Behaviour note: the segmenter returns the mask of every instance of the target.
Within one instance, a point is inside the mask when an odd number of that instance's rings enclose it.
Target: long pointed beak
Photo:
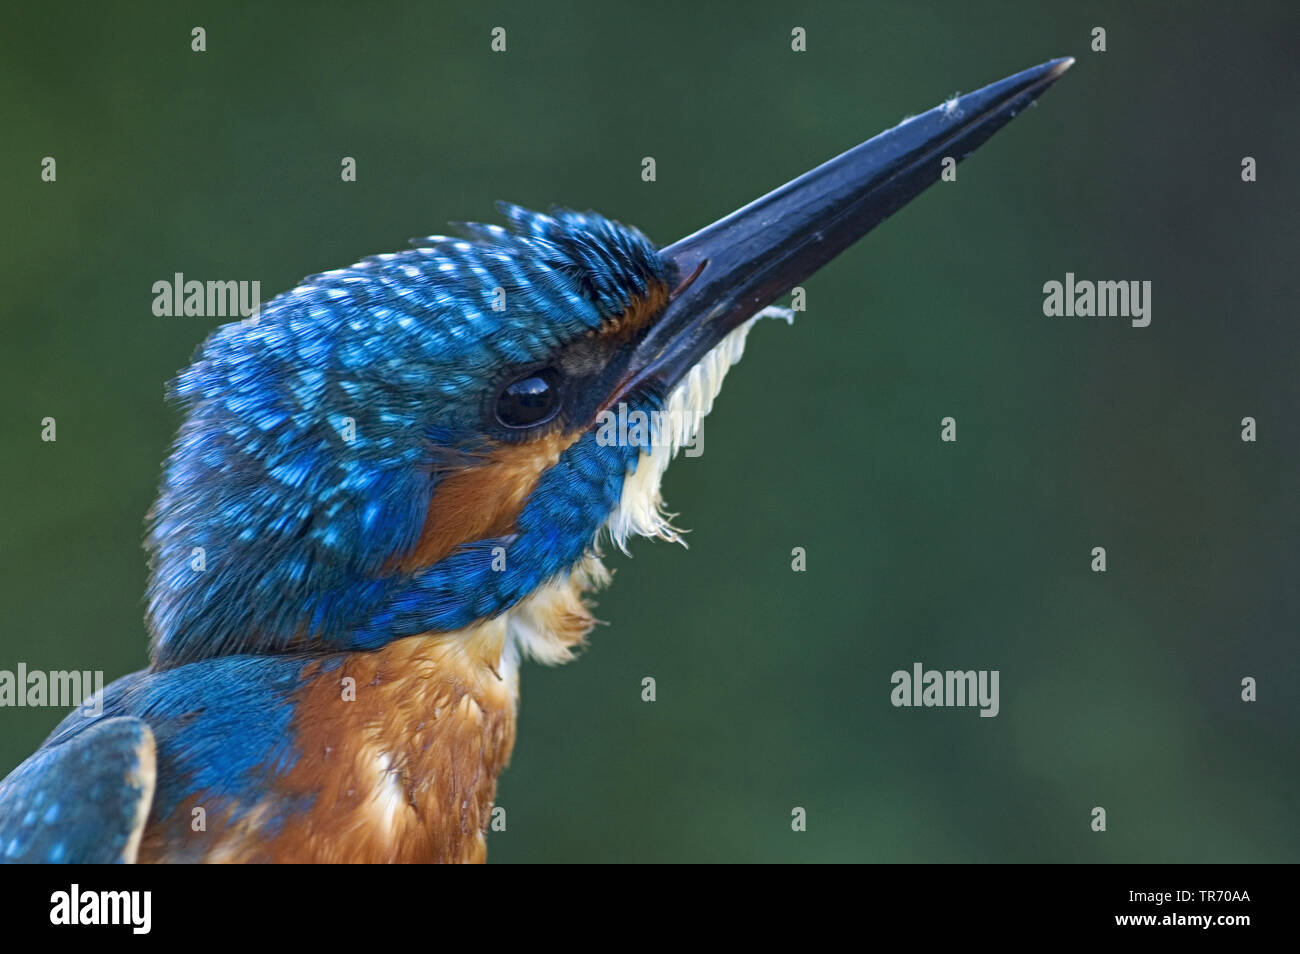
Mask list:
[[[660,252],[675,265],[678,285],[664,311],[634,351],[616,399],[644,385],[655,384],[667,391],[730,331],[792,289],[937,180],[943,171],[945,158],[964,159],[1037,98],[1075,61],[1062,57],[1024,71],[911,118],[810,171]]]

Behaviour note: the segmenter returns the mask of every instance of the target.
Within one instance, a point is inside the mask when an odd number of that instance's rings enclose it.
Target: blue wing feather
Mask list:
[[[137,718],[119,717],[96,722],[70,737],[59,738],[42,747],[0,783],[0,861],[11,863],[100,863],[133,862],[154,792],[155,768],[154,736],[147,724]]]

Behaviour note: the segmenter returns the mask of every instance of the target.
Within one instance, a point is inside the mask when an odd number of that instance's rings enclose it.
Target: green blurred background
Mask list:
[[[667,243],[906,116],[1058,54],[1079,58],[1057,87],[940,184],[808,282],[808,309],[794,325],[760,323],[705,428],[704,456],[675,463],[665,487],[691,548],[639,541],[599,603],[603,626],[575,665],[525,668],[518,748],[499,790],[509,828],[490,837],[493,861],[1300,861],[1297,795],[1297,277],[1296,5],[1107,4],[1066,12],[1034,4],[740,3],[652,7],[590,3],[307,5],[292,11],[220,4],[9,5],[0,67],[4,122],[3,459],[0,668],[103,669],[110,679],[144,666],[142,523],[176,419],[162,388],[218,319],[153,317],[151,283],[172,277],[260,279],[265,299],[313,274],[465,219],[495,220],[494,200],[597,209]],[[1001,715],[982,720],[973,709],[893,709],[889,675],[918,661],[929,667],[1001,670]],[[1044,318],[1041,286],[1070,270],[1081,278],[1152,280],[1153,324]],[[0,710],[0,774],[27,756],[63,714],[57,710]],[[1109,572],[1089,572],[1091,547],[1107,547]],[[959,442],[940,443],[939,419],[957,418]],[[1240,702],[1241,677],[1259,679],[1259,702]],[[340,157],[357,157],[358,182],[340,182]],[[491,27],[507,28],[508,53],[489,51]],[[1238,439],[1245,415],[1259,420],[1258,444]],[[790,52],[791,27],[807,28],[808,52]],[[1089,830],[1092,806],[1108,809],[1108,832]],[[58,443],[39,440],[44,416],[58,418]],[[658,182],[640,181],[641,157],[657,158]],[[1107,53],[1089,51],[1092,27],[1107,28]],[[808,572],[790,571],[793,546],[808,548]],[[1259,182],[1239,180],[1245,155],[1258,159]],[[194,25],[207,28],[207,53],[189,51]],[[57,184],[38,179],[45,155],[57,158]],[[645,675],[657,679],[658,702],[640,701]],[[791,831],[792,807],[807,808],[807,832]]]

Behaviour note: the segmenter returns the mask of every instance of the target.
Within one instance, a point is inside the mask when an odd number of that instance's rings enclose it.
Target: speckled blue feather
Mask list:
[[[129,860],[129,844],[150,793],[140,777],[142,748],[149,748],[149,728],[137,719],[104,719],[62,745],[48,744],[23,763],[0,784],[0,861],[11,863],[111,863]]]

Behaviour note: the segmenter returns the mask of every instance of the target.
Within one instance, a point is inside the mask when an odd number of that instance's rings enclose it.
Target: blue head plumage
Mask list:
[[[223,325],[209,337],[172,387],[186,415],[164,469],[162,486],[150,518],[148,608],[156,665],[172,665],[214,655],[314,648],[367,650],[408,634],[453,629],[495,615],[580,559],[618,498],[624,478],[642,448],[599,443],[587,425],[630,350],[627,326],[663,305],[671,269],[643,234],[593,214],[556,211],[548,215],[502,205],[511,227],[465,225],[462,238],[429,237],[408,251],[369,258],[351,267],[317,275],[268,303],[254,320]],[[519,402],[525,415],[552,368],[565,374],[561,406],[537,426],[511,427],[495,412],[503,400]],[[522,378],[523,392],[502,399],[502,388]],[[659,398],[649,388],[638,399],[651,405]]]

